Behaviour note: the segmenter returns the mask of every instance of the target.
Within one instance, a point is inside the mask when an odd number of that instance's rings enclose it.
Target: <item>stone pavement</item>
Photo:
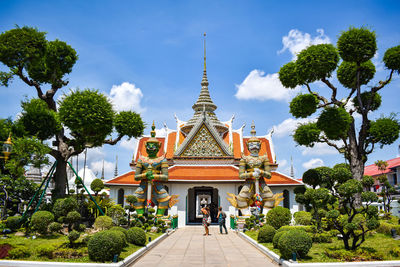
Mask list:
[[[192,267],[199,266],[238,266],[242,267],[249,266],[278,266],[269,258],[230,230],[228,235],[220,235],[218,226],[211,226],[210,229],[211,236],[203,236],[204,231],[203,227],[197,226],[188,226],[190,227],[181,228],[160,243],[132,265],[136,267],[149,267],[158,266],[169,267],[188,266]]]

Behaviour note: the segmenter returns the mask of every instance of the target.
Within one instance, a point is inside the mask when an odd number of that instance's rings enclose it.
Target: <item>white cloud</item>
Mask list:
[[[264,100],[289,101],[293,96],[297,94],[300,89],[299,88],[291,89],[285,88],[281,83],[279,79],[278,73],[270,74],[266,74],[260,70],[252,70],[240,85],[236,85],[237,91],[235,96],[237,99],[244,100],[255,99],[263,101]]]
[[[90,169],[96,174],[97,174],[96,176],[100,178],[101,176],[102,169],[103,165],[103,161],[101,160],[99,161],[94,161],[90,163]],[[104,166],[105,178],[113,177],[115,167],[115,163],[107,161],[104,161]]]
[[[302,164],[302,165],[305,169],[309,169],[323,166],[324,164],[323,160],[319,158],[316,158],[312,159]]]
[[[317,29],[318,36],[313,37],[308,33],[304,33],[296,29],[291,29],[287,36],[282,37],[282,41],[283,47],[278,53],[278,54],[282,53],[288,49],[292,55],[293,59],[296,59],[298,53],[309,46],[314,45],[326,43],[331,43],[330,38],[325,34],[323,29]]]
[[[283,159],[284,160],[279,160],[278,163],[279,168],[282,168],[286,166],[288,162],[287,160]]]
[[[276,127],[275,125],[273,126],[274,132],[274,136],[277,137],[284,137],[292,134],[299,124],[307,123],[316,120],[312,118],[297,119],[289,118],[288,118],[278,125]]]
[[[137,141],[137,139],[133,138],[129,139],[131,140],[125,139],[123,139],[120,143],[120,145],[121,147],[131,151],[135,149]]]
[[[145,111],[145,108],[141,107],[141,99],[143,98],[143,94],[140,88],[138,88],[133,84],[124,81],[121,85],[113,85],[110,92],[110,98],[114,106],[117,111],[127,111],[132,110],[140,113]]]
[[[375,66],[377,72],[380,72],[384,70],[384,64],[379,58],[379,52],[376,52],[376,53],[372,59],[372,62]]]
[[[339,152],[334,148],[330,146],[325,143],[316,143],[312,148],[308,147],[302,147],[303,151],[302,150],[302,155],[306,156],[307,155],[329,155],[338,154]],[[339,145],[343,143],[338,144]]]

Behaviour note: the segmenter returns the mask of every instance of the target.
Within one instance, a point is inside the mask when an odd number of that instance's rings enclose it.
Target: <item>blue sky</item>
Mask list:
[[[159,129],[164,121],[170,129],[175,129],[174,113],[182,120],[189,120],[193,114],[191,107],[198,97],[203,65],[203,32],[207,32],[207,68],[211,97],[218,107],[216,114],[221,121],[227,121],[235,113],[234,129],[246,122],[245,134],[249,134],[251,121],[255,121],[257,135],[263,135],[275,128],[273,138],[280,171],[288,174],[292,155],[296,178],[301,177],[306,168],[322,165],[331,166],[344,160],[335,151],[324,146],[317,146],[312,149],[296,146],[291,137],[293,127],[298,123],[289,113],[288,103],[301,89],[290,91],[281,87],[276,74],[281,66],[294,58],[296,52],[310,44],[328,42],[335,44],[340,33],[352,26],[366,26],[377,32],[378,40],[378,53],[374,59],[378,70],[374,83],[388,75],[381,62],[385,49],[400,44],[400,30],[399,26],[400,2],[395,1],[177,1],[0,1],[0,33],[19,25],[34,26],[47,33],[48,40],[59,39],[65,41],[77,50],[79,59],[68,79],[70,84],[56,95],[59,97],[71,88],[95,88],[108,95],[116,101],[118,109],[132,109],[141,113],[148,126],[154,119]],[[88,150],[88,166],[100,173],[103,158],[106,166],[106,176],[112,176],[116,154],[119,158],[118,168],[120,174],[130,170],[129,163],[132,157],[135,140],[125,140],[118,145]],[[16,79],[8,88],[0,87],[0,118],[15,117],[20,111],[20,102],[25,96],[34,97],[36,92]],[[383,106],[371,115],[371,119],[400,110],[399,101],[400,80],[397,75],[390,85],[382,90]],[[377,150],[371,154],[367,163],[371,164],[378,159],[389,159],[399,155],[397,143]],[[318,83],[312,86],[321,93],[329,91]],[[149,133],[149,126],[144,134]]]

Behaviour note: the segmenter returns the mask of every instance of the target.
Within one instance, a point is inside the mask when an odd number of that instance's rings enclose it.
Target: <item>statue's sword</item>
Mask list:
[[[255,180],[255,187],[256,199],[256,203],[255,201],[257,208],[258,206],[259,211],[261,210],[261,206],[260,204],[262,200],[260,195],[259,186],[259,180],[261,172],[260,171],[258,168],[255,168],[254,170],[255,176],[254,174]]]
[[[148,180],[147,183],[147,208],[148,210],[151,206],[152,192],[152,180]],[[148,171],[151,171],[152,173],[152,166],[150,165],[148,169]]]

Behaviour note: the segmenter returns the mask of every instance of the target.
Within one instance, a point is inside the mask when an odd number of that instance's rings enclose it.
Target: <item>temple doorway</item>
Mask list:
[[[207,205],[210,207],[210,211],[212,223],[217,223],[218,221],[216,216],[218,212],[218,189],[211,187],[203,186],[199,187],[188,188],[187,214],[188,218],[187,219],[188,224],[202,224],[202,219],[201,208]]]

